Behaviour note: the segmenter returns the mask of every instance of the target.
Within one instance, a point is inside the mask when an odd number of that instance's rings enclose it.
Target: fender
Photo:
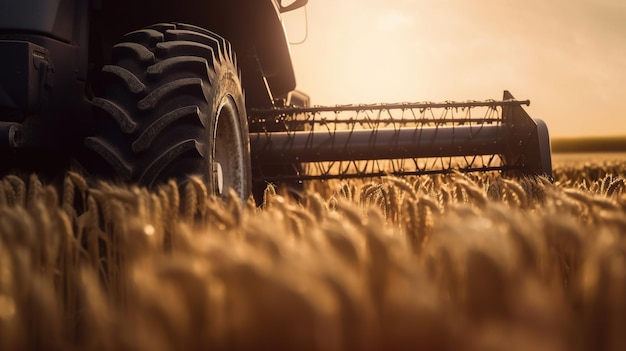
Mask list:
[[[147,0],[102,0],[102,8],[94,14],[96,28],[91,28],[102,37],[102,50],[106,56],[110,47],[126,33],[153,24],[163,22],[180,22],[192,24],[213,31],[230,41],[237,56],[242,75],[242,80],[248,107],[267,107],[273,105],[273,98],[285,98],[289,92],[295,89],[296,83],[288,42],[280,17],[280,11],[291,7],[281,7],[272,0],[182,0],[171,2]],[[303,0],[298,0],[298,5],[303,5]]]

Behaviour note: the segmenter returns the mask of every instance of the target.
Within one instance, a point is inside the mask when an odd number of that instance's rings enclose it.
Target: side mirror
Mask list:
[[[287,0],[288,1],[281,0],[280,3],[280,13],[282,13],[294,10],[300,8],[304,6],[308,3],[308,0],[295,0],[291,1]],[[284,1],[285,2],[289,3],[287,5],[283,5]]]

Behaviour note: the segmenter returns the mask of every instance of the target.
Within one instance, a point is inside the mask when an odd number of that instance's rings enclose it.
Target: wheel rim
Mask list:
[[[231,96],[227,96],[222,101],[217,113],[214,135],[213,152],[213,182],[215,194],[225,198],[228,194],[228,189],[232,188],[242,200],[246,195],[246,178],[244,154],[244,143],[241,131],[239,117],[235,102]]]

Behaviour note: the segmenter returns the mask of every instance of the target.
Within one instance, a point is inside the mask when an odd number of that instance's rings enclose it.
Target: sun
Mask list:
[[[377,27],[381,30],[385,32],[392,32],[403,31],[411,29],[414,25],[414,19],[408,15],[396,10],[389,10],[380,14],[376,20]]]

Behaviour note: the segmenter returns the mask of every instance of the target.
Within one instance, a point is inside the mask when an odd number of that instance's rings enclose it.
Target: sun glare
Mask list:
[[[414,19],[408,15],[394,10],[395,11],[388,11],[384,13],[380,14],[376,22],[379,29],[388,32],[392,32],[400,30],[407,30],[414,26]]]
[[[622,87],[626,72],[622,58],[626,53],[623,37],[626,32],[626,21],[617,20],[626,17],[626,9],[615,4],[567,3],[563,0],[552,2],[531,1],[522,7],[511,3],[482,0],[470,4],[456,0],[442,2],[394,0],[383,4],[371,0],[334,2],[329,0],[314,0],[308,4],[308,40],[292,49],[299,89],[309,94],[314,104],[368,103],[373,102],[467,100],[499,99],[503,90],[509,90],[518,98],[532,100],[529,112],[532,117],[545,119],[553,136],[623,135],[626,131],[616,117],[626,96],[626,91]],[[304,21],[302,13],[296,24],[287,28],[290,36],[300,39]],[[588,123],[591,115],[597,123]]]

